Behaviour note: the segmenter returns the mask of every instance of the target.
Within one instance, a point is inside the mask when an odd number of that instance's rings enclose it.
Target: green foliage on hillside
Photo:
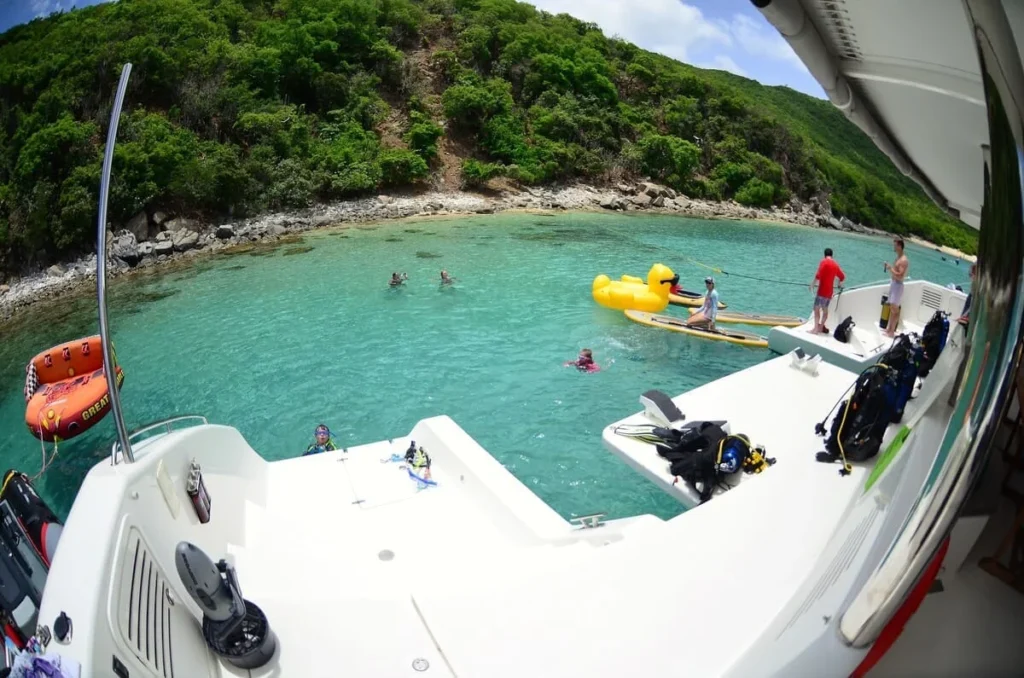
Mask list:
[[[134,63],[116,156],[109,217],[117,225],[141,210],[235,216],[429,181],[453,166],[469,187],[499,176],[526,184],[581,179],[601,182],[649,175],[690,195],[764,206],[828,193],[836,215],[975,251],[977,234],[945,217],[833,106],[785,88],[771,88],[721,72],[698,70],[605,36],[593,25],[509,0],[122,0],[20,25],[0,37],[0,266],[10,271],[90,249],[102,150],[113,92],[122,62]]]

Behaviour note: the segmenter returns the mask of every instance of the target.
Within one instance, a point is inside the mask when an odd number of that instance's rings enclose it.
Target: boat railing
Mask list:
[[[114,385],[108,388],[111,413],[117,431],[119,444],[126,462],[133,462],[134,458],[121,406],[119,392],[115,379],[111,379],[110,375],[116,375],[116,367],[109,326],[106,297],[107,245],[107,207],[110,185],[110,179],[119,120],[132,67],[131,63],[126,63],[122,70],[111,114],[104,154],[101,176],[97,229],[97,268],[96,272],[97,288],[98,316],[104,371],[108,378]]]
[[[863,283],[851,286],[839,285],[843,292],[848,292],[861,289],[883,285],[888,285],[891,281],[891,279],[887,278],[885,279]],[[909,280],[908,276],[907,280]]]
[[[130,443],[153,437],[152,432],[164,429],[157,435],[165,435],[170,433],[175,429],[175,425],[184,422],[195,422],[191,426],[209,425],[206,417],[201,415],[182,415],[165,419],[148,424],[134,431],[126,437]],[[112,445],[111,460],[112,465],[116,465],[123,449],[119,440]]]

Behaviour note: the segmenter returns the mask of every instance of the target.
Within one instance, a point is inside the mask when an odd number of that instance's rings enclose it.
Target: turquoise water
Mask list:
[[[612,518],[649,512],[666,518],[679,512],[680,506],[638,476],[600,445],[602,427],[639,409],[638,394],[653,387],[676,394],[767,359],[769,352],[702,340],[640,326],[592,302],[589,288],[596,273],[643,275],[658,260],[674,268],[688,288],[699,289],[706,270],[685,261],[687,256],[738,273],[809,283],[825,246],[832,246],[852,285],[879,280],[892,251],[887,240],[786,226],[654,216],[518,214],[398,223],[307,234],[303,250],[292,244],[252,253],[210,257],[187,269],[113,282],[111,305],[114,339],[126,376],[122,397],[129,429],[171,415],[197,413],[238,428],[256,450],[271,461],[300,455],[318,422],[328,423],[340,445],[348,446],[404,435],[421,418],[447,413],[528,486],[564,516],[606,511]],[[38,307],[0,331],[0,464],[35,473],[40,467],[40,445],[24,427],[22,387],[25,362],[40,349],[96,331],[94,302],[86,297],[59,307]],[[88,467],[108,455],[115,428],[109,416],[91,432],[61,444],[58,460],[38,482],[40,492],[64,516]],[[721,298],[736,310],[807,315],[813,298],[807,288],[719,276]],[[966,284],[967,268],[926,249],[910,248],[911,277]],[[603,371],[586,375],[561,366],[583,347],[591,347]],[[386,279],[397,269],[411,276],[404,288],[388,289]],[[459,280],[452,288],[436,283],[442,266]]]

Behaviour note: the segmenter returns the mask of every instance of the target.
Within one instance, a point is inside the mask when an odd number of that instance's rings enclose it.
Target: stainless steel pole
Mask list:
[[[127,85],[132,67],[131,63],[126,63],[123,67],[111,115],[104,156],[101,179],[98,221],[97,280],[97,292],[100,334],[102,346],[104,373],[107,379],[111,408],[123,457],[126,462],[134,462],[129,436],[123,416],[117,383],[116,368],[110,337],[106,298],[107,222],[107,208],[111,170],[120,114]]]

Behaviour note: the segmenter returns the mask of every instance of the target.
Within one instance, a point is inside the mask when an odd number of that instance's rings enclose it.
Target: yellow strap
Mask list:
[[[14,470],[10,470],[5,476],[3,482],[2,487],[0,487],[0,497],[4,494],[9,483],[17,474]]]
[[[847,461],[841,439],[846,419],[852,400],[852,395],[847,401],[845,409],[844,407],[843,417],[837,432],[837,444],[839,448],[844,470],[847,474],[852,473],[852,465]]]
[[[690,262],[696,265],[710,270],[716,273],[725,273],[721,269],[713,266],[708,265],[691,258],[687,258]]]

